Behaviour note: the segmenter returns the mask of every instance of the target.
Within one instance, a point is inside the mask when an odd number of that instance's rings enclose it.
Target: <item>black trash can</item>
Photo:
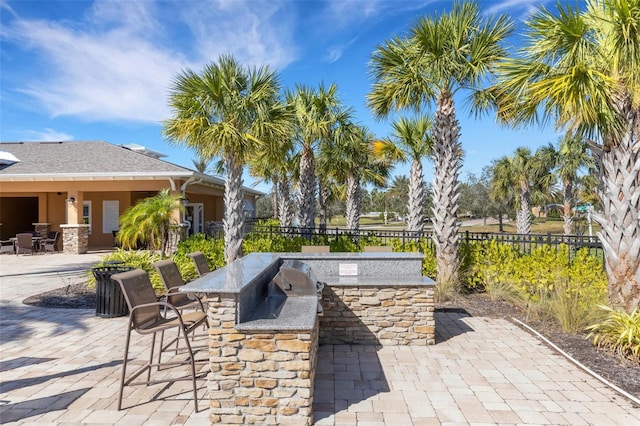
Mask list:
[[[110,318],[124,316],[128,314],[128,308],[123,294],[118,283],[112,280],[111,276],[115,274],[132,270],[134,268],[124,265],[124,262],[105,262],[106,265],[92,268],[92,272],[96,280],[96,316],[106,318]]]

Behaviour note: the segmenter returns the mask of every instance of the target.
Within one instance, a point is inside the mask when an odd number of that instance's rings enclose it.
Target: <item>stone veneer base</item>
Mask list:
[[[320,327],[319,344],[372,344],[385,346],[404,345],[430,345],[435,344],[434,292],[433,287],[385,287],[375,286],[357,287],[330,284],[324,288],[322,297],[323,315],[319,317]]]
[[[211,423],[278,425],[310,425],[312,421],[312,408],[316,357],[318,345],[318,322],[312,330],[249,330],[239,331],[235,329],[235,295],[209,296],[210,337],[209,342],[210,372],[208,378],[210,409],[210,419]]]

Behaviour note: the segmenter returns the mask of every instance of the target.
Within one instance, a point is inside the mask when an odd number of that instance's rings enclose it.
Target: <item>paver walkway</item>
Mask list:
[[[438,344],[428,347],[321,346],[313,401],[316,425],[374,425],[501,424],[640,425],[640,409],[542,344],[532,336],[507,321],[468,316],[454,312],[437,312]],[[47,254],[34,256],[0,255],[0,423],[7,424],[112,424],[132,425],[209,424],[204,382],[200,389],[201,411],[194,414],[188,382],[147,387],[127,387],[123,411],[116,409],[126,318],[97,318],[93,311],[37,308],[21,304],[23,298],[82,279],[80,270],[88,268],[99,258],[99,254],[78,255]],[[132,349],[132,358],[146,352],[145,342],[137,338]]]

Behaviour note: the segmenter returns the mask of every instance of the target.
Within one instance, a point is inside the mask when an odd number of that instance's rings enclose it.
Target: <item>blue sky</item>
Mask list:
[[[269,65],[278,70],[284,87],[337,83],[343,103],[354,108],[357,121],[368,126],[378,137],[388,136],[390,127],[389,121],[376,121],[365,106],[365,96],[371,88],[367,65],[376,46],[395,35],[405,33],[416,18],[450,8],[451,1],[359,1],[257,1],[234,0],[186,1],[58,1],[0,0],[1,23],[0,28],[0,141],[104,140],[114,144],[136,143],[168,155],[167,160],[190,168],[195,155],[189,150],[168,145],[161,135],[161,121],[169,117],[167,94],[170,81],[185,67],[197,71],[220,55],[230,53],[246,65]],[[465,154],[463,173],[478,173],[494,159],[513,152],[519,146],[537,147],[558,140],[552,127],[512,130],[499,127],[491,116],[475,120],[461,101],[457,106]],[[551,9],[556,1],[526,0],[485,0],[478,3],[485,14],[508,13],[521,28],[522,21],[535,6],[544,4]],[[425,179],[432,180],[432,165],[425,159]],[[399,165],[394,171],[395,175],[408,174],[408,165]],[[257,190],[268,191],[268,186],[259,183]],[[518,46],[518,37],[514,36],[509,42]],[[251,186],[254,182],[247,176],[244,183]]]

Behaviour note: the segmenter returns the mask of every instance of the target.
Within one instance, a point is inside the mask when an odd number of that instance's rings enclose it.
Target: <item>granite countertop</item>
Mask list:
[[[280,311],[276,318],[263,318],[250,320],[236,324],[235,328],[240,331],[261,330],[312,330],[315,326],[317,319],[317,313],[318,299],[315,295],[311,296],[287,297]]]
[[[340,261],[338,260],[355,261],[359,260],[368,261],[373,261],[377,259],[396,260],[407,260],[416,261],[424,257],[421,253],[375,252],[371,253],[252,253],[239,259],[224,267],[211,272],[180,287],[181,292],[202,294],[211,293],[241,293],[246,287],[260,279],[264,279],[263,272],[276,264],[281,263],[283,259],[296,259],[304,262],[306,258],[310,261],[315,260]],[[403,274],[394,274],[390,273],[388,277],[392,277],[399,283],[395,285],[429,285],[428,279],[420,276],[397,276]],[[346,282],[351,282],[354,278],[358,281],[353,285],[369,283],[370,285],[382,284],[389,279],[385,276],[379,274],[367,277],[359,276],[348,276],[339,278],[347,278]],[[320,281],[328,281],[328,276],[324,278],[321,271],[316,271]]]
[[[432,279],[428,277],[411,277],[392,275],[391,274],[387,276],[319,276],[317,280],[327,283],[327,285],[360,286],[398,287],[399,286],[433,286],[437,283]]]
[[[260,277],[263,272],[275,263],[280,263],[280,253],[252,253],[241,258],[222,268],[215,270],[180,287],[180,292],[199,293],[239,293],[256,279]]]

